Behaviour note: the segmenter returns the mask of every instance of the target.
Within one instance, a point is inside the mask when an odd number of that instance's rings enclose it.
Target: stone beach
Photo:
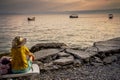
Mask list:
[[[120,80],[120,42],[120,37],[116,38],[104,41],[95,42],[94,41],[93,46],[85,48],[85,49],[70,48],[70,47],[63,43],[40,43],[35,45],[31,47],[30,51],[34,53],[35,57],[36,57],[34,63],[36,63],[39,65],[40,69],[40,80]]]
[[[35,63],[37,63],[40,67],[41,72],[40,75],[40,80],[120,80],[120,43],[120,38],[115,38],[110,40],[95,42],[93,45],[93,46],[86,48],[83,50],[75,48],[70,48],[66,45],[63,43],[48,43],[53,45],[51,46],[46,43],[38,44],[37,44],[33,46],[30,50],[33,51],[36,57],[36,59]],[[43,46],[47,45],[46,46],[46,47]]]

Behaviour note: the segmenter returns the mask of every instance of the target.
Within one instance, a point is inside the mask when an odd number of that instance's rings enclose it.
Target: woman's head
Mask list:
[[[19,47],[23,46],[26,42],[26,38],[24,38],[20,36],[16,36],[13,40],[12,43],[12,47],[16,48]]]

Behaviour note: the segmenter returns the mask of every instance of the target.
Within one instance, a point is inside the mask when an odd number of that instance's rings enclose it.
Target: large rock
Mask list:
[[[99,50],[99,52],[104,52],[115,51],[116,52],[120,50],[120,37],[118,38],[116,38],[104,41],[95,42],[94,44]]]
[[[120,41],[120,37],[116,37],[118,38],[109,39],[108,41],[118,41],[116,42]],[[119,44],[120,44],[120,43],[119,42]]]
[[[107,46],[110,47],[108,46],[113,47],[120,47],[120,41],[106,40],[108,41],[100,41],[95,43],[96,46]]]
[[[89,58],[94,55],[98,53],[93,53],[95,52],[91,53],[87,52],[78,50],[66,49],[66,52],[69,53],[75,57],[79,59],[85,59]]]
[[[40,50],[43,49],[56,48],[67,48],[68,46],[66,44],[62,43],[39,43],[31,47],[30,51],[34,53],[35,52]]]
[[[45,49],[41,50],[37,52],[34,53],[35,57],[35,60],[39,60],[43,61],[48,58],[55,58],[53,57],[57,56],[60,51],[59,49]]]
[[[98,52],[118,52],[120,49],[119,47],[113,46],[107,46],[103,45],[105,46],[100,45],[99,46],[95,46],[99,49]]]

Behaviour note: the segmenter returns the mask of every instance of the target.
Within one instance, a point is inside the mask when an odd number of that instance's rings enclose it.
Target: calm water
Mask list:
[[[98,41],[105,40],[117,37],[120,37],[120,14],[114,14],[114,18],[111,20],[108,19],[108,15],[106,14],[92,14],[86,15],[80,14],[78,19],[71,19],[70,20],[69,15],[0,15],[0,53],[5,52],[9,52],[11,47],[11,42],[14,37],[19,35],[27,38],[27,42],[28,41],[26,45],[30,48],[34,45],[38,43],[49,42],[62,42],[68,45],[68,46],[77,47],[83,48],[84,47],[92,45],[93,42]],[[27,22],[27,17],[31,17],[34,16],[36,17],[36,21]]]

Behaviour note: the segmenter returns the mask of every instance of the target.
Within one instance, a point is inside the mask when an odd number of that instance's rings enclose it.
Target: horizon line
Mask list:
[[[108,11],[108,12],[112,10],[120,12],[120,8],[116,8],[118,9],[105,9],[91,10],[80,10],[66,11],[53,11],[39,12],[21,12],[23,13],[19,12],[0,12],[0,14],[47,14],[58,13],[56,14],[66,13],[66,14],[71,12],[72,14],[72,12],[79,13],[85,13],[89,12],[87,13],[97,12],[98,11],[99,12]]]

